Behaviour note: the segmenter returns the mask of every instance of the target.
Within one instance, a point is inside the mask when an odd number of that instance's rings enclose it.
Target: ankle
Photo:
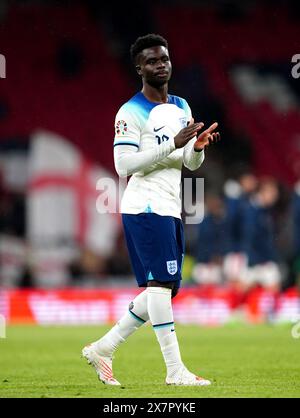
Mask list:
[[[109,338],[103,337],[97,341],[93,344],[94,346],[94,348],[97,353],[98,354],[105,357],[112,357],[113,353],[115,352],[117,347]]]
[[[183,370],[185,370],[186,369],[183,363],[179,364],[175,364],[177,365],[167,367],[167,378],[172,378],[177,377],[177,376],[182,374]]]

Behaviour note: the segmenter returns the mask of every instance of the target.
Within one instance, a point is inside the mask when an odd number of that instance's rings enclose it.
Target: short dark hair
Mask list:
[[[144,49],[149,48],[156,46],[163,46],[167,48],[168,50],[168,44],[167,40],[160,35],[156,34],[147,34],[147,35],[139,37],[136,40],[131,46],[130,50],[131,58],[134,64],[136,63],[137,57]]]

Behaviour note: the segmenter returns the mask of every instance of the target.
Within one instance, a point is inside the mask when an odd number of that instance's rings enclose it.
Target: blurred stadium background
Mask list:
[[[191,106],[195,119],[207,123],[219,121],[222,141],[208,151],[205,163],[198,172],[183,171],[183,177],[205,177],[205,217],[202,223],[186,226],[187,253],[185,258],[183,289],[173,302],[177,322],[207,325],[223,324],[233,320],[282,322],[296,320],[300,314],[299,286],[300,272],[300,80],[291,77],[292,57],[299,52],[300,26],[300,8],[298,1],[159,1],[101,2],[96,0],[76,1],[0,1],[0,53],[6,57],[6,78],[0,79],[0,312],[11,323],[68,324],[103,324],[116,320],[126,307],[131,296],[138,292],[128,259],[119,215],[99,214],[96,210],[96,200],[100,193],[96,188],[97,179],[107,177],[117,180],[113,165],[112,145],[114,133],[114,117],[120,105],[141,88],[129,58],[129,47],[136,37],[151,32],[159,33],[168,39],[173,69],[170,92],[186,98]]]

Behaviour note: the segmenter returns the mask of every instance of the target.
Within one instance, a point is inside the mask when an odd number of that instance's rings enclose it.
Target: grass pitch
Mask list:
[[[128,339],[119,349],[114,359],[114,372],[116,377],[122,384],[121,388],[108,387],[99,382],[93,369],[80,357],[81,349],[85,344],[95,340],[105,333],[108,327],[56,327],[16,326],[7,328],[7,339],[0,339],[0,397],[39,397],[43,398],[54,397],[76,398],[80,397],[113,398],[144,397],[148,398],[215,397],[300,397],[300,340],[291,338],[290,326],[227,326],[219,328],[202,328],[194,326],[182,326],[176,325],[176,329],[184,362],[190,370],[212,380],[213,384],[209,387],[169,387],[164,384],[165,369],[160,350],[153,331],[150,326],[145,326]]]

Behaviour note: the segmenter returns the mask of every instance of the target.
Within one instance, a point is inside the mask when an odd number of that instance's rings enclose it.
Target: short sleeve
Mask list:
[[[127,109],[126,110],[126,106],[122,106],[118,112],[115,119],[115,128],[114,147],[124,145],[130,145],[139,148],[140,140],[140,134],[141,130],[137,119],[133,112]]]

